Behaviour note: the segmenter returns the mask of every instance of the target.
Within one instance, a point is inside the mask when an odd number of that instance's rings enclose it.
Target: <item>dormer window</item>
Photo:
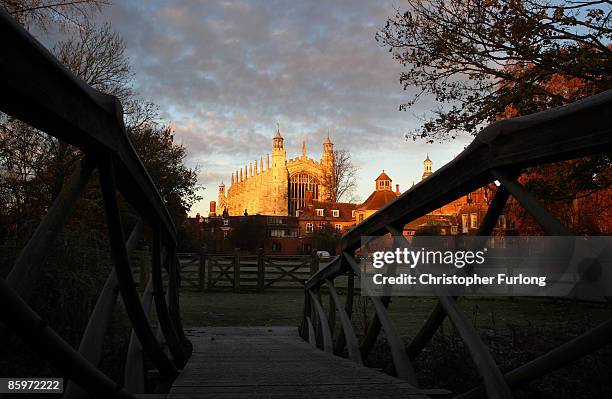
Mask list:
[[[316,209],[316,215],[320,217],[323,217],[324,215],[324,210],[322,209]]]
[[[338,216],[339,218],[340,214],[339,210],[332,210],[332,216],[337,218]]]

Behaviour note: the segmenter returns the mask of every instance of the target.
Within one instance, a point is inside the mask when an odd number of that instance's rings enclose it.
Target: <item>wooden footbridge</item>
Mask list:
[[[175,381],[168,397],[205,398],[390,398],[395,397],[421,399],[429,397],[423,391],[406,382],[340,357],[321,351],[299,338],[297,327],[203,327],[186,331],[194,347],[194,351],[186,367]],[[437,390],[429,392],[439,394],[445,391]]]
[[[612,319],[516,369],[502,372],[453,296],[440,295],[437,306],[416,336],[406,345],[397,332],[388,313],[389,297],[371,297],[376,313],[365,336],[358,339],[351,322],[358,265],[354,256],[364,236],[400,235],[405,224],[449,202],[495,180],[501,183],[478,234],[489,236],[510,194],[518,200],[550,236],[570,234],[516,179],[524,167],[608,152],[612,146],[612,91],[542,113],[494,123],[479,134],[470,146],[458,157],[343,236],[341,256],[314,274],[304,286],[304,311],[301,325],[284,328],[213,328],[205,326],[186,331],[182,326],[179,297],[181,283],[175,228],[161,198],[126,135],[121,107],[118,99],[92,89],[65,69],[47,50],[0,9],[0,37],[3,43],[0,61],[0,110],[82,150],[82,161],[19,256],[7,278],[0,280],[0,316],[4,332],[13,332],[68,379],[65,397],[127,398],[156,396],[184,398],[233,397],[347,397],[421,398],[438,396],[511,398],[513,389],[555,370],[609,343],[612,338]],[[62,228],[90,177],[97,176],[105,209],[114,266],[100,295],[78,348],[71,347],[27,304],[27,297],[54,236]],[[455,393],[421,388],[413,364],[447,316],[462,338],[482,382],[467,392]],[[99,370],[103,343],[118,295],[123,300],[132,328],[123,384],[115,382]],[[152,238],[151,276],[142,295],[136,290],[129,257],[137,247],[145,227]],[[390,348],[392,363],[383,372],[363,366],[374,345],[380,337]],[[128,227],[122,219],[117,198],[118,194],[140,212],[140,222]],[[340,277],[349,283],[342,293],[334,287]],[[149,321],[149,312],[154,306],[157,321]],[[162,279],[162,269],[168,276],[167,290]]]

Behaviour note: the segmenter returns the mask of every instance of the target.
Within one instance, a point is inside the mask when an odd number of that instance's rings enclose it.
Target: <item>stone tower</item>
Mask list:
[[[217,202],[219,214],[222,214],[225,209],[227,206],[227,200],[225,190],[225,186],[223,182],[220,183],[218,190],[218,200]],[[233,174],[232,176],[232,181],[233,179]]]
[[[321,197],[326,200],[334,200],[331,197],[330,187],[333,183],[334,161],[334,155],[333,144],[331,140],[328,131],[328,135],[323,143],[323,150],[321,160],[321,165],[323,174],[325,181],[321,188]]]
[[[427,156],[425,160],[424,161],[424,172],[422,176],[422,181],[431,175],[432,175],[432,162],[429,157],[427,152]]]
[[[272,179],[273,187],[269,201],[273,204],[273,215],[288,215],[288,173],[286,165],[286,152],[283,143],[284,139],[280,133],[280,128],[277,123],[277,132],[273,139],[272,160]]]

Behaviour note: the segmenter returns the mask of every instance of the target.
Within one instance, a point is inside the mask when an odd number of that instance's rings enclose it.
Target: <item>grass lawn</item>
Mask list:
[[[263,293],[201,292],[181,292],[181,310],[185,326],[245,326],[298,325],[303,311],[303,292],[299,290],[276,290]],[[463,298],[460,303],[465,313],[479,329],[495,329],[504,330],[520,326],[533,327],[551,325],[565,328],[578,327],[585,329],[604,320],[612,315],[612,310],[609,305],[583,303],[542,298],[516,298],[512,300],[504,298],[496,299],[486,298]],[[390,315],[402,335],[413,336],[423,324],[436,304],[436,299],[430,298],[395,297],[389,308]],[[370,319],[373,310],[371,305],[366,305],[357,297],[354,308],[354,319],[357,329],[362,330],[365,326],[364,309]],[[328,300],[325,294],[322,302],[327,308]]]
[[[194,292],[181,292],[180,303],[183,322],[186,327],[193,326],[249,326],[298,325],[303,307],[303,292],[298,290],[279,290],[277,291],[268,291],[262,294],[252,293],[212,292],[208,293]]]

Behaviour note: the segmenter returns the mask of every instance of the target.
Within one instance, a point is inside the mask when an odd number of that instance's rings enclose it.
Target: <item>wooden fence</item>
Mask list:
[[[318,270],[320,265],[324,266],[330,261],[313,256],[297,255],[293,256],[275,255],[247,255],[235,254],[231,255],[188,253],[179,253],[178,256],[181,273],[181,289],[195,291],[213,290],[252,291],[262,292],[268,289],[303,289],[307,280]],[[139,282],[139,287],[145,287],[150,275],[150,255],[147,248],[133,253],[133,268],[134,280]],[[165,283],[168,276],[165,270],[161,272]]]

